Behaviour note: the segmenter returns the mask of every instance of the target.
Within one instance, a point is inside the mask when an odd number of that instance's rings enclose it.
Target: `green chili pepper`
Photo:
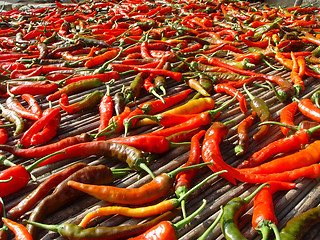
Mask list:
[[[141,72],[136,75],[136,76],[129,86],[124,90],[125,98],[125,103],[127,103],[133,101],[134,99],[135,98],[139,96],[141,88],[144,82],[144,80],[142,77],[143,73]]]
[[[313,208],[301,214],[300,214],[288,221],[284,228],[280,231],[280,236],[281,240],[299,240],[303,238],[303,237],[309,230],[312,226],[320,221],[320,206]]]
[[[12,135],[16,136],[20,134],[23,131],[24,127],[24,122],[22,118],[19,114],[12,110],[6,109],[1,103],[0,106],[2,113],[2,118],[3,116],[6,120],[11,122],[15,124],[16,128],[14,134]]]
[[[165,213],[150,221],[141,224],[135,225],[131,225],[111,227],[103,227],[87,228],[83,228],[77,225],[69,223],[65,223],[58,225],[48,225],[26,220],[24,221],[30,224],[55,232],[57,232],[62,236],[72,240],[73,239],[88,239],[86,240],[95,239],[115,239],[126,238],[140,234],[146,231],[152,227],[163,221],[171,220],[176,216],[179,211],[177,210],[173,210]]]
[[[262,36],[262,35],[270,30],[275,28],[279,28],[279,24],[278,23],[282,22],[282,20],[284,19],[280,18],[270,23],[265,24],[255,29],[253,38],[258,38]]]
[[[250,195],[243,199],[239,197],[236,197],[230,200],[223,208],[223,213],[220,221],[221,225],[221,229],[224,235],[227,240],[246,240],[246,238],[242,235],[240,231],[237,227],[237,221],[239,216],[244,212],[247,207],[247,203],[265,186],[269,184],[265,183],[261,185],[253,192]]]
[[[247,94],[251,100],[250,104],[251,108],[255,111],[260,119],[261,123],[262,122],[270,120],[271,117],[269,109],[265,102],[260,98],[256,97],[255,97],[247,90],[246,85],[245,83],[243,86],[243,87]],[[267,132],[269,128],[269,125],[262,125],[259,131],[253,135],[253,139],[255,140],[259,140],[263,138],[263,137]]]

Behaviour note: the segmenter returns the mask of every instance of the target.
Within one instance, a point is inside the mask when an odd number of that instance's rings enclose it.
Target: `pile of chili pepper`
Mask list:
[[[319,92],[317,81],[320,77],[320,8],[315,5],[280,8],[237,0],[212,1],[194,0],[156,1],[150,0],[90,1],[63,3],[56,1],[52,5],[36,8],[28,7],[9,10],[0,9],[0,155],[0,196],[4,197],[3,226],[0,231],[10,237],[20,234],[29,239],[28,231],[35,237],[34,227],[29,224],[25,230],[21,219],[28,217],[31,222],[46,220],[44,206],[49,200],[51,208],[46,213],[54,213],[81,194],[79,189],[107,202],[130,205],[161,201],[176,190],[177,199],[175,207],[181,204],[183,217],[187,216],[193,197],[180,199],[191,187],[211,172],[220,173],[219,179],[223,184],[234,187],[242,182],[249,184],[271,182],[271,188],[264,188],[260,196],[267,196],[269,203],[275,190],[272,185],[282,185],[288,192],[302,178],[320,178],[319,128],[320,116]],[[81,183],[71,177],[78,171],[90,175],[90,168],[98,167],[101,162],[115,172],[126,164],[138,174],[125,172],[129,179],[147,173],[153,179],[147,186],[157,183],[160,190],[150,193],[148,187],[142,188],[140,198],[135,198],[137,190],[124,180],[119,186],[98,186],[93,184],[108,184],[112,181],[85,180]],[[126,228],[102,229],[106,232],[119,231],[114,238],[137,236],[164,219],[171,219],[175,213],[169,213],[144,224]],[[233,221],[232,231],[227,230],[226,220],[221,220],[223,233],[228,240],[233,234],[243,239],[237,225],[239,212],[230,210],[221,214]],[[202,162],[214,164],[199,170],[180,171],[175,182],[172,173],[163,173],[176,169],[181,165],[190,166]],[[94,237],[100,229],[94,226],[87,229],[66,223],[52,228],[69,227]],[[168,157],[180,151],[188,153],[186,159],[169,162]],[[89,193],[88,183],[91,189],[107,189],[113,193],[109,198],[102,193]],[[162,224],[139,237],[149,239],[148,235],[157,235]],[[159,179],[170,176],[170,184],[163,186]],[[58,193],[61,187],[65,192],[74,192],[70,198]],[[84,237],[67,233],[67,237],[80,239]],[[126,191],[132,191],[131,197],[123,200]],[[198,189],[193,195],[200,197],[202,190]],[[165,228],[171,229],[174,224],[167,222]],[[276,223],[276,211],[271,219]],[[62,172],[51,174],[56,168]],[[33,184],[39,185],[32,193]],[[225,209],[231,208],[225,200]],[[25,192],[30,194],[22,201]],[[164,164],[174,164],[172,169]],[[210,187],[210,181],[202,188]],[[180,234],[171,234],[173,239]]]

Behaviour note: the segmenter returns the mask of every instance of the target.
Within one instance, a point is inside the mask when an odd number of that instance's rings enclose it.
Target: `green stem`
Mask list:
[[[245,84],[244,82],[243,87],[246,93],[249,97],[251,100],[252,101],[255,97],[250,93],[246,87],[246,82]]]
[[[171,225],[177,230],[181,229],[183,226],[187,224],[194,219],[195,215],[196,216],[205,208],[206,204],[206,200],[204,199],[203,198],[203,202],[201,206],[193,213],[186,218],[185,218],[182,220],[174,224]]]
[[[162,96],[166,96],[166,90],[164,86],[162,85],[160,86],[159,87],[159,88],[162,92]]]
[[[225,108],[229,107],[229,106],[236,98],[238,94],[237,92],[236,96],[235,96],[230,100],[226,103],[218,108],[213,110],[209,110],[208,112],[209,112],[212,118],[218,113],[225,109]]]
[[[40,228],[48,230],[53,232],[57,232],[59,233],[61,228],[63,227],[60,225],[50,225],[37,222],[35,222],[27,220],[24,219],[23,222],[27,223]]]
[[[212,163],[199,163],[201,164],[191,165],[193,166],[182,167],[174,170],[168,173],[166,173],[168,176],[172,178],[173,177],[179,173],[185,171],[192,169],[199,168],[206,165],[212,165]]]
[[[9,179],[1,180],[0,179],[0,183],[5,183],[10,182],[13,178],[11,175]]]
[[[38,160],[29,166],[27,167],[26,168],[27,171],[30,172],[34,169],[41,163],[51,157],[58,154],[65,153],[67,152],[65,151],[60,151],[53,153],[46,156]]]
[[[188,191],[184,194],[180,196],[178,200],[181,201],[187,198],[189,195],[202,186],[211,179],[216,176],[223,173],[227,172],[226,170],[222,170],[222,171],[217,172],[210,175],[203,180]]]
[[[248,196],[243,199],[245,202],[249,202],[263,187],[271,185],[267,183],[264,183],[262,184],[254,191]]]
[[[11,124],[0,125],[0,128],[8,128],[16,125],[13,123],[9,123]]]
[[[220,210],[220,211],[214,222],[210,225],[207,229],[198,239],[199,240],[206,240],[209,235],[217,225],[219,223],[223,213],[223,208],[221,205]]]
[[[277,240],[281,240],[280,234],[278,229],[275,223],[270,223],[269,226],[273,231],[275,236],[275,239]]]
[[[123,169],[111,169],[112,174],[113,178],[118,178],[124,176],[133,171],[133,170],[129,168],[125,168]]]
[[[140,162],[139,164],[138,162],[138,167],[143,170],[146,171],[154,180],[155,177],[153,173],[149,168],[144,162]]]
[[[155,88],[152,88],[149,92],[159,99],[161,100],[161,102],[165,104],[166,103],[164,99],[157,93]]]
[[[178,147],[181,146],[189,145],[192,143],[190,142],[169,142],[170,148]]]

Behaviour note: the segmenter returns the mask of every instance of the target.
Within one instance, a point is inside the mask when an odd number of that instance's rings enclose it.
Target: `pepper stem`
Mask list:
[[[224,109],[228,107],[229,107],[229,106],[236,98],[238,94],[238,92],[233,98],[223,105],[218,108],[214,110],[210,110],[208,111],[210,114],[212,118],[217,114],[223,110]]]
[[[129,120],[128,118],[128,123],[132,121],[131,120],[138,118],[146,118],[150,119],[154,121],[155,121],[158,125],[161,120],[161,115],[149,115],[143,114],[141,115],[136,115],[132,117]]]
[[[246,82],[245,84],[244,82],[243,87],[246,93],[249,97],[251,100],[252,101],[255,97],[250,93],[246,87]]]
[[[128,168],[123,168],[125,169],[111,169],[112,174],[113,178],[118,178],[126,175],[131,172],[132,172],[132,169]]]
[[[184,219],[187,217],[186,210],[186,203],[185,199],[182,199],[180,203],[181,208],[182,212],[182,215]]]
[[[147,165],[143,162],[139,162],[138,165],[139,168],[147,172],[152,178],[153,180],[155,177],[153,173]]]
[[[0,125],[0,128],[8,128],[16,125],[13,123],[9,123],[11,124]]]
[[[190,142],[169,142],[170,148],[172,148],[186,145],[190,145],[192,143]]]
[[[0,158],[0,165],[1,165],[5,166],[10,167],[17,165],[15,164],[6,158],[6,156],[2,155]]]
[[[223,208],[221,205],[220,210],[220,211],[218,215],[214,221],[207,229],[197,240],[206,240],[209,235],[217,225],[220,221],[221,218],[223,214]]]
[[[297,128],[297,126],[294,126],[290,125],[277,122],[273,121],[266,121],[264,122],[259,124],[259,125],[268,124],[274,124],[288,128],[292,130],[297,131],[300,129],[300,124]],[[308,135],[312,135],[312,134],[320,129],[320,124],[316,126],[308,129],[304,129],[307,133]]]
[[[58,154],[65,153],[67,152],[65,151],[60,151],[53,153],[46,156],[38,160],[32,164],[30,166],[26,167],[26,169],[29,173],[34,169],[41,163],[51,157]]]
[[[266,183],[261,184],[255,191],[254,191],[248,196],[243,199],[245,202],[249,202],[262,188],[266,186],[270,186],[270,184]]]
[[[175,228],[176,232],[177,231],[194,219],[195,215],[196,216],[205,208],[206,204],[206,200],[204,199],[203,198],[203,202],[201,206],[194,212],[186,218],[185,218],[182,220],[174,224],[171,225]]]
[[[166,90],[164,86],[162,85],[160,86],[159,87],[159,88],[162,92],[162,96],[166,96]]]
[[[164,99],[161,97],[163,96],[161,96],[157,93],[155,88],[152,88],[149,92],[159,99],[161,100],[161,102],[165,104],[166,103]]]
[[[192,169],[200,168],[201,167],[207,165],[213,165],[213,164],[209,162],[207,163],[202,163],[190,166],[185,167],[181,167],[172,171],[168,173],[166,173],[168,176],[172,178],[173,177],[179,173],[185,171]]]
[[[178,200],[181,201],[185,199],[192,193],[196,190],[198,189],[211,179],[216,176],[222,173],[228,172],[226,170],[222,170],[222,171],[217,172],[210,175],[203,180],[188,191],[184,194],[180,196]]]
[[[62,226],[60,225],[53,225],[45,224],[37,222],[35,222],[27,220],[24,219],[23,222],[30,224],[34,226],[39,227],[43,229],[44,229],[54,232],[59,232],[59,231]]]
[[[295,126],[282,123],[274,121],[263,121],[265,122],[261,122],[259,125],[273,124],[288,128],[294,131],[298,131],[299,129],[299,127]]]
[[[280,234],[278,229],[275,223],[273,223],[273,222],[269,224],[269,226],[273,231],[275,236],[275,240],[281,240]]]
[[[320,108],[319,100],[320,96],[320,91],[315,91],[317,92],[313,93],[311,97],[312,101],[314,101],[315,105],[319,108]]]
[[[0,179],[0,183],[5,183],[10,182],[13,178],[11,175],[9,179],[1,180]]]

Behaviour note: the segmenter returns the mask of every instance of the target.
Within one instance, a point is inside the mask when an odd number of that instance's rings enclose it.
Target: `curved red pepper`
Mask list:
[[[20,139],[19,138],[18,144],[20,144],[27,148],[30,147],[31,143],[31,139],[33,135],[37,133],[52,119],[60,112],[60,108],[52,108],[48,114],[43,116],[38,120],[25,132],[24,133]]]
[[[219,93],[224,92],[229,94],[233,97],[237,95],[237,97],[236,97],[239,102],[240,105],[239,105],[242,112],[245,113],[247,112],[247,104],[245,96],[240,93],[237,89],[230,85],[226,83],[222,83],[220,84],[216,84],[214,88],[217,93]]]
[[[294,101],[293,102],[287,105],[281,110],[280,115],[280,123],[286,124],[289,125],[294,125],[294,116],[298,108],[298,103]],[[290,129],[282,126],[280,126],[281,130],[285,137],[286,136],[287,136]]]

